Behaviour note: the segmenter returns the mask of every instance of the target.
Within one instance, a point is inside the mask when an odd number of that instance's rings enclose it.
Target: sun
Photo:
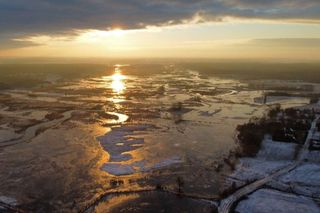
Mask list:
[[[121,29],[122,28],[118,28],[114,29],[107,32],[112,36],[117,37],[123,37],[126,33],[126,31]]]

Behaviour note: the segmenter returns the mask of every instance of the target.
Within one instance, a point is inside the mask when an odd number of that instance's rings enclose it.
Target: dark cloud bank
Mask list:
[[[12,38],[35,34],[58,34],[71,33],[75,30],[90,29],[109,29],[113,27],[120,27],[129,29],[140,28],[150,25],[158,25],[179,24],[191,19],[197,15],[200,17],[199,21],[221,21],[225,17],[233,17],[249,19],[257,18],[261,19],[274,20],[281,19],[310,22],[320,22],[320,0],[0,0],[0,42]]]

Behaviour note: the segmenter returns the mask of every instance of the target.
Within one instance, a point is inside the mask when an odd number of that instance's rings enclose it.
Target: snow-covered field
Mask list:
[[[0,142],[19,138],[17,145],[8,146],[0,152],[0,196],[15,197],[20,205],[30,208],[43,208],[43,212],[49,208],[56,210],[82,206],[112,187],[123,187],[120,189],[131,190],[133,186],[138,189],[148,186],[154,187],[159,184],[173,191],[176,190],[177,180],[183,180],[185,193],[206,197],[216,197],[220,196],[222,182],[233,168],[233,162],[228,164],[225,160],[236,146],[234,139],[236,126],[245,123],[253,116],[260,117],[269,106],[257,103],[255,99],[264,95],[261,89],[249,89],[247,84],[235,79],[223,79],[201,75],[195,71],[171,68],[163,73],[154,74],[147,72],[142,77],[125,71],[122,77],[117,73],[105,73],[94,77],[88,76],[81,79],[59,82],[49,77],[51,84],[45,84],[40,87],[23,90],[11,89],[0,93]],[[294,144],[265,141],[256,158],[243,158],[237,166],[235,172],[229,176],[230,183],[239,186],[261,178],[288,165],[294,161],[298,146]],[[295,182],[295,190],[304,190],[303,177],[299,172],[304,172],[312,177],[307,186],[315,188],[319,173],[313,173],[312,169],[317,169],[316,163],[320,162],[319,154],[313,152],[308,155],[309,163],[315,163],[310,167],[302,165],[297,174],[293,173],[286,179],[278,179],[274,185],[282,185],[285,190]],[[270,104],[279,103],[284,106],[302,104],[308,99],[274,98]],[[0,201],[15,204],[12,200],[0,197]],[[57,117],[69,113],[63,119]]]
[[[320,151],[308,151],[305,161],[289,172],[276,178],[265,185],[273,190],[266,188],[258,190],[239,202],[235,211],[241,213],[254,213],[285,212],[302,213],[306,212],[311,213],[316,212],[320,212],[319,206],[315,203],[314,198],[320,198],[320,165],[317,163],[320,162]],[[297,156],[297,152],[301,147],[293,143],[287,143],[274,141],[265,139],[263,142],[260,150],[255,158],[241,158],[240,163],[236,166],[236,170],[227,179],[227,185],[235,187],[239,187],[256,180],[259,180],[280,169],[294,163]]]
[[[287,143],[277,142],[269,140],[264,140],[260,150],[255,158],[240,158],[239,163],[237,164],[235,172],[228,177],[234,180],[239,180],[243,182],[251,182],[258,179],[262,178],[268,174],[275,171],[280,169],[292,163],[294,159],[295,154],[297,145],[292,143]]]
[[[299,196],[278,191],[269,189],[261,189],[248,196],[248,198],[240,201],[235,210],[236,212],[241,213],[289,213],[319,213],[319,208],[316,203],[312,200],[303,196]]]

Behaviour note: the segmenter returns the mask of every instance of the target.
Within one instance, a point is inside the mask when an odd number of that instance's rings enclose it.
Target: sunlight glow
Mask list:
[[[23,48],[16,48],[0,50],[0,57],[13,57],[17,55],[27,57],[54,57],[58,55],[61,57],[88,57],[117,58],[142,58],[146,57],[155,58],[230,58],[253,59],[271,58],[276,59],[283,58],[295,60],[311,60],[318,61],[320,57],[319,53],[319,44],[315,41],[320,39],[320,33],[319,28],[314,25],[287,23],[266,21],[240,20],[233,20],[219,23],[207,23],[195,24],[191,23],[171,26],[148,26],[143,29],[128,29],[112,28],[104,30],[77,30],[73,33],[68,35],[38,35],[14,38],[11,42],[24,45]],[[276,46],[269,45],[268,41],[273,41],[277,42]],[[301,42],[296,42],[292,39],[300,39]],[[315,45],[310,46],[310,41],[314,42]],[[114,84],[118,84],[117,88],[121,88],[119,83]]]
[[[116,29],[107,31],[97,30],[91,30],[80,32],[76,39],[79,42],[91,43],[100,42],[106,40],[113,39],[111,40],[118,39],[119,39],[123,37],[127,34],[127,31],[119,29]]]
[[[112,88],[114,92],[119,94],[123,92],[123,91],[126,87],[125,86],[124,79],[125,81],[125,76],[121,74],[121,71],[119,67],[116,67],[115,70],[115,72],[111,77],[112,80],[111,87]]]

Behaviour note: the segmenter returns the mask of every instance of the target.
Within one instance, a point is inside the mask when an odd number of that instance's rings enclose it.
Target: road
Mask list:
[[[312,123],[311,127],[309,131],[303,147],[300,151],[296,161],[294,163],[287,166],[279,170],[272,173],[267,176],[248,185],[240,189],[225,199],[221,201],[220,205],[218,209],[219,213],[229,213],[234,203],[240,199],[244,196],[253,192],[267,183],[273,179],[281,175],[289,172],[294,169],[298,166],[303,162],[303,160],[308,153],[308,148],[310,144],[311,139],[316,129],[316,123],[319,118],[320,117],[316,117],[316,118]]]

